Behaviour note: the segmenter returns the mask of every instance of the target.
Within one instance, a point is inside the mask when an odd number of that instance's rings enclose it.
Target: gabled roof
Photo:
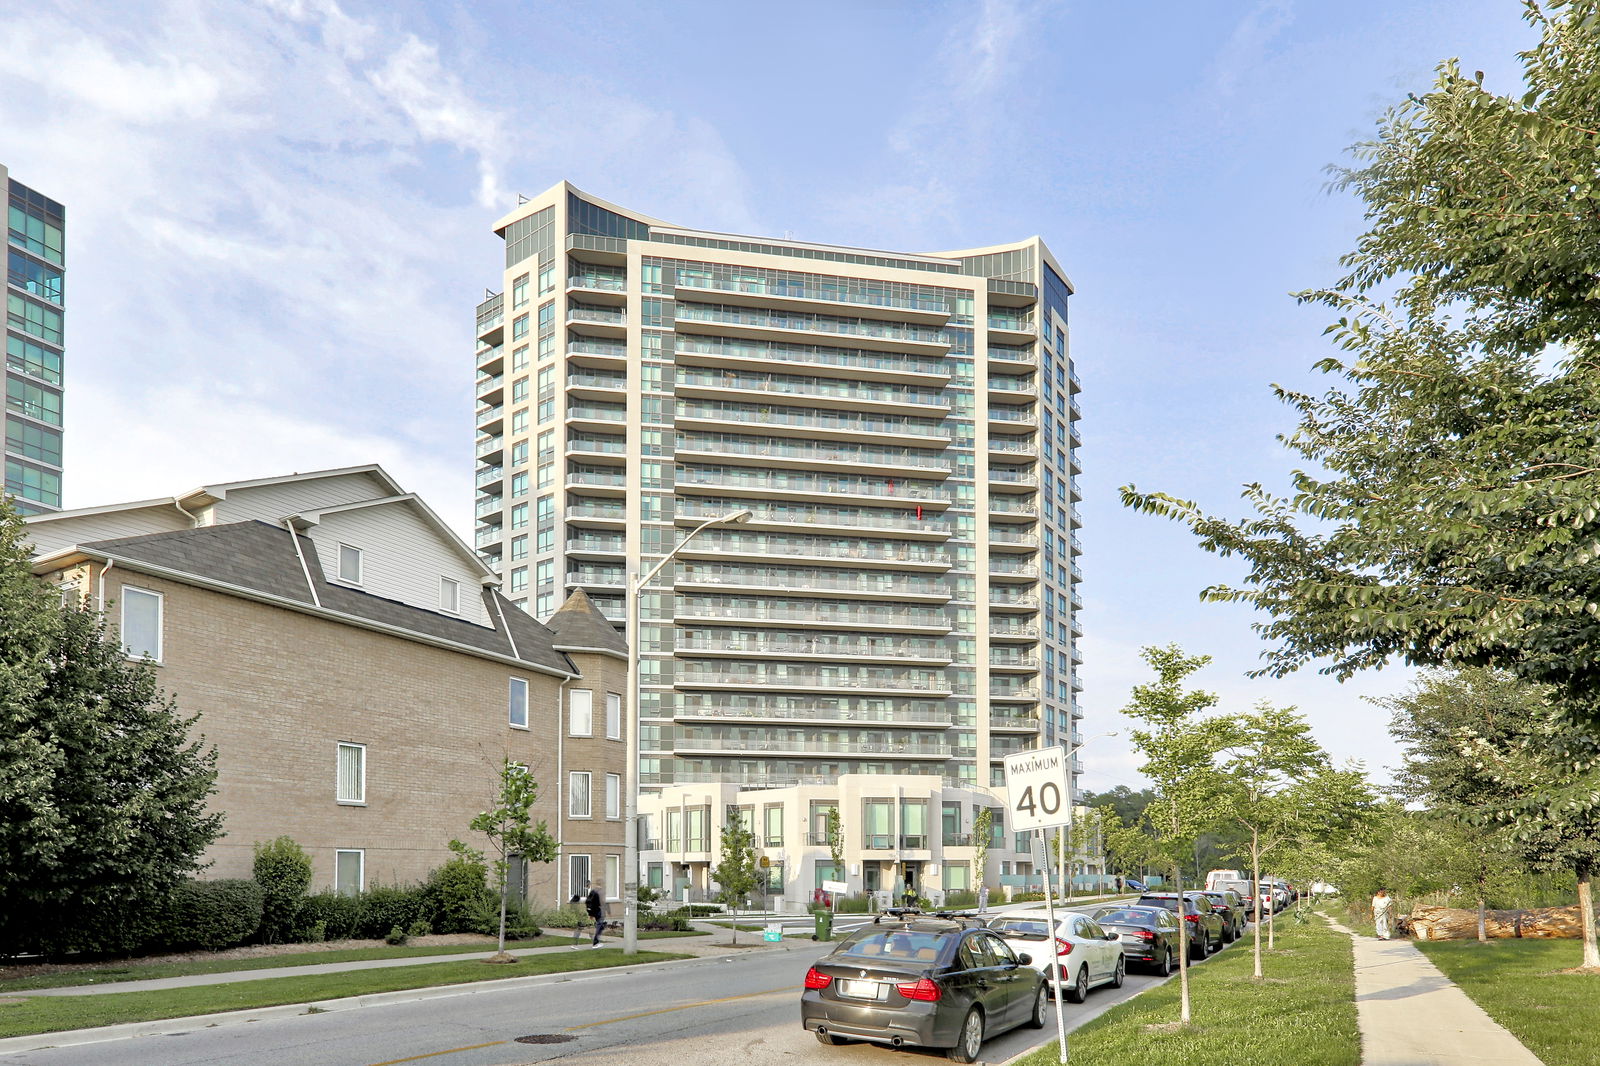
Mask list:
[[[402,493],[394,495],[301,511],[290,517],[297,520],[297,528],[303,528],[304,524],[320,523],[323,516],[385,505],[402,504],[410,506],[443,541],[478,574],[480,582],[491,583],[498,581],[494,573],[474,550],[467,546],[451,528],[415,493]]]
[[[598,652],[627,656],[628,644],[614,626],[597,608],[584,590],[580,588],[573,592],[564,603],[548,620],[546,627],[553,636],[555,646],[563,651],[576,652]]]
[[[579,673],[565,654],[556,649],[552,632],[504,601],[491,605],[492,628],[327,581],[311,539],[264,522],[248,521],[86,543],[37,560],[34,569],[41,572],[76,554],[115,562],[119,568],[147,572],[234,594],[243,594],[288,608],[521,664],[566,676]],[[493,589],[485,589],[485,598],[499,597]]]

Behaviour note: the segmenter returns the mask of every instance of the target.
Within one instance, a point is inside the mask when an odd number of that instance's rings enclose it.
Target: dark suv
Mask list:
[[[1134,905],[1142,907],[1160,907],[1181,915],[1189,929],[1190,956],[1196,960],[1205,959],[1208,955],[1224,946],[1222,916],[1212,908],[1210,900],[1202,896],[1198,900],[1186,894],[1181,900],[1175,893],[1144,893]]]
[[[802,1024],[824,1045],[863,1040],[890,1045],[941,1048],[956,1063],[973,1063],[985,1038],[1021,1025],[1044,1027],[1048,994],[1041,974],[974,916],[945,912],[929,915],[910,910],[891,910],[851,935],[806,972],[801,1007]]]
[[[1224,921],[1224,942],[1233,942],[1243,935],[1247,921],[1244,911],[1243,901],[1238,894],[1230,890],[1202,890],[1184,893],[1191,897],[1203,897],[1209,899],[1214,910],[1221,914]]]

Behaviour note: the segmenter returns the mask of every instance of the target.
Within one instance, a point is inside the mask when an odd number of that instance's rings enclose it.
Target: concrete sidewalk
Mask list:
[[[1385,941],[1357,934],[1333,922],[1334,928],[1351,935],[1354,947],[1355,987],[1364,1066],[1542,1066],[1541,1060],[1478,1006],[1411,943],[1402,939]]]
[[[4,992],[9,997],[83,996],[225,984],[343,972],[481,960],[494,953],[494,945],[447,954],[374,960],[321,963],[125,981]],[[763,944],[760,933],[741,932],[736,946],[729,930],[693,922],[707,936],[642,939],[639,944],[640,951],[657,951],[701,957],[723,955],[750,950],[773,950],[802,944],[810,941],[787,941],[776,944]],[[566,935],[564,930],[540,939],[545,942],[528,947],[508,947],[508,953],[518,957],[556,952],[591,951],[587,931],[579,940]],[[609,937],[602,941],[602,948],[621,949],[621,940]],[[518,975],[507,972],[508,979]]]

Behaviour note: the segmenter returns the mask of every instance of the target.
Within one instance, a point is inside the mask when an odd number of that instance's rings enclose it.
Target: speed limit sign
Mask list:
[[[1068,824],[1071,819],[1066,751],[1060,746],[1019,752],[1006,758],[1005,763],[1007,788],[1009,793],[1007,827],[1014,832],[1055,827]]]

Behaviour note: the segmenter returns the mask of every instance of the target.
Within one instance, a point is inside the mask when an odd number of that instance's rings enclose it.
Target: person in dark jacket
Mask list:
[[[588,916],[596,922],[591,946],[599,947],[605,921],[600,882],[593,881],[584,902]]]

